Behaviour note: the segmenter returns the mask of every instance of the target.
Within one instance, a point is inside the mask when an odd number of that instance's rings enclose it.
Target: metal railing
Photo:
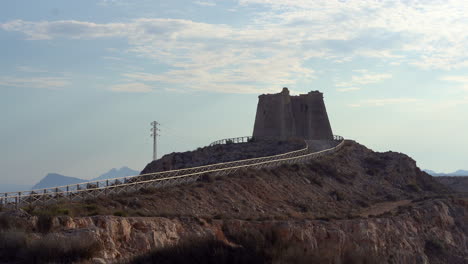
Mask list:
[[[49,203],[64,200],[76,201],[106,195],[116,194],[135,191],[145,188],[163,187],[176,185],[195,181],[202,175],[209,173],[215,176],[223,176],[234,172],[240,169],[272,167],[290,163],[298,163],[336,151],[343,145],[344,141],[342,137],[336,136],[335,140],[338,144],[332,148],[316,152],[309,152],[308,143],[305,148],[299,150],[271,156],[227,162],[176,170],[165,171],[111,179],[98,181],[33,190],[29,191],[0,193],[0,205],[5,206],[15,206],[40,203]]]
[[[223,139],[216,141],[212,142],[209,146],[211,146],[223,144],[230,144],[241,143],[245,143],[249,142],[254,138],[250,136],[242,136],[244,137],[239,137]]]

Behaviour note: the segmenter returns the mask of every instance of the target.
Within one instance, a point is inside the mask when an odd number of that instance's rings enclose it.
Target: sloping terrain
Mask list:
[[[203,238],[211,246],[210,238],[223,243],[219,252],[231,252],[230,248],[242,248],[246,250],[234,254],[249,254],[241,258],[243,262],[212,261],[211,263],[466,263],[468,259],[468,200],[462,196],[452,196],[447,188],[417,167],[415,161],[403,154],[392,152],[376,153],[353,141],[348,141],[340,151],[303,164],[285,165],[275,169],[245,170],[229,176],[215,178],[206,174],[199,182],[162,189],[147,189],[138,193],[91,200],[84,203],[65,202],[50,206],[23,208],[27,211],[17,216],[11,213],[2,213],[12,219],[18,229],[34,234],[31,239],[41,240],[53,236],[55,240],[77,238],[98,244],[100,249],[95,255],[106,260],[139,255],[154,249],[166,249],[170,251],[154,253],[134,262],[149,263],[156,259],[161,263],[172,263],[160,261],[161,253],[167,258],[167,254],[193,260],[177,247],[196,237],[196,245],[184,248],[196,248],[207,253],[199,252],[199,256],[213,256],[210,246],[203,246]],[[249,262],[247,257],[257,260]]]
[[[468,176],[436,176],[438,177],[434,177],[437,181],[445,185],[451,189],[455,191],[464,193],[468,193]]]
[[[128,195],[112,198],[103,198],[93,201],[99,212],[111,214],[117,211],[125,211],[128,215],[143,216],[178,216],[215,217],[242,219],[267,219],[308,218],[312,219],[323,218],[341,218],[359,214],[360,210],[376,203],[391,201],[404,200],[433,195],[448,190],[432,177],[417,168],[414,160],[405,155],[391,152],[383,153],[376,153],[350,140],[339,152],[304,164],[288,165],[273,169],[255,170],[249,169],[224,177],[215,178],[208,174],[203,176],[199,182],[188,185],[184,185],[163,189],[143,190],[147,194]],[[79,215],[87,214],[72,205],[71,210]]]
[[[192,151],[179,153],[174,153],[168,154],[159,159],[148,164],[140,174],[170,170],[194,167],[218,163],[240,160],[269,156],[280,154],[304,148],[306,146],[303,140],[272,141],[272,140],[257,140],[252,142],[209,146]]]

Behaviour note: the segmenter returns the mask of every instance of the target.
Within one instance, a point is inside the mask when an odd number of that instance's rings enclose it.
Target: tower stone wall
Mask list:
[[[329,140],[333,139],[333,135],[323,99],[323,94],[317,91],[314,91],[296,96],[290,96],[288,88],[283,88],[282,92],[277,94],[265,94],[259,97],[253,135],[255,138],[286,139],[293,137],[315,140]]]

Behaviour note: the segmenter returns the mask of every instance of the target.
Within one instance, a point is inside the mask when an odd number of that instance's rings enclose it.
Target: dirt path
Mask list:
[[[368,208],[363,209],[360,214],[360,216],[364,217],[368,217],[370,215],[380,215],[387,212],[391,211],[396,208],[400,206],[403,206],[411,203],[411,200],[399,200],[401,201],[377,203],[373,205]]]

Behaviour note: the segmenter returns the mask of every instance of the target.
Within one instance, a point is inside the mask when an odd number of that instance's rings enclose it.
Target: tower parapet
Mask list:
[[[289,90],[285,87],[280,93],[274,94],[264,94],[259,97],[253,135],[254,138],[281,139],[286,139],[294,137],[313,140],[333,140],[333,135],[323,99],[323,93],[316,91],[312,91],[307,94],[301,94],[297,96],[289,96]]]

